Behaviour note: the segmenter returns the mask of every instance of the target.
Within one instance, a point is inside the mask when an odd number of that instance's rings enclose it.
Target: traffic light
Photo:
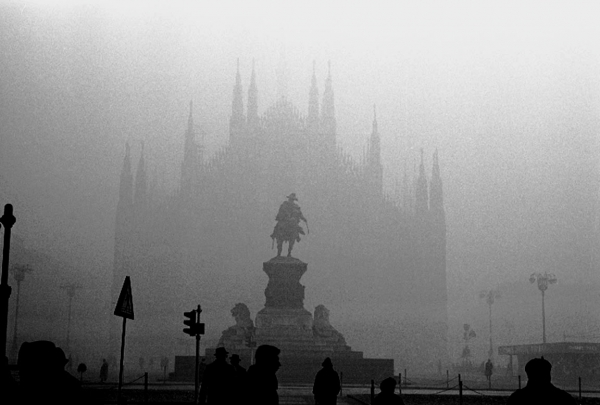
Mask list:
[[[189,326],[183,329],[183,332],[191,336],[196,336],[205,334],[205,324],[199,322],[199,318],[200,309],[194,310],[188,312],[184,312],[184,317],[188,319],[184,319],[184,325]]]
[[[193,310],[188,312],[184,312],[184,317],[188,319],[184,319],[184,325],[188,326],[188,328],[183,328],[183,332],[191,336],[195,336],[197,334],[196,330],[197,324],[197,320],[196,316],[197,312],[196,310]]]

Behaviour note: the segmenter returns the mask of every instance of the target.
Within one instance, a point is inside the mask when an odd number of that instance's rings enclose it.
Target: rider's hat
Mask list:
[[[295,201],[299,200],[296,198],[296,194],[295,193],[291,193],[290,195],[285,198],[291,199]]]

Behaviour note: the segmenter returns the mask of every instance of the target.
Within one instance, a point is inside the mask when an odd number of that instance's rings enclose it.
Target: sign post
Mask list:
[[[117,404],[120,404],[121,396],[121,391],[123,383],[124,359],[126,324],[126,319],[134,320],[134,315],[132,295],[130,276],[126,276],[122,289],[120,293],[114,313],[114,315],[119,316],[123,318],[122,337],[120,359],[119,381],[118,385]]]

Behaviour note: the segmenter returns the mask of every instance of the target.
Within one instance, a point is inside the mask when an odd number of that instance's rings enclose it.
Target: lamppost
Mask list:
[[[67,283],[60,286],[60,288],[66,290],[69,301],[68,310],[68,323],[67,327],[66,346],[67,351],[69,349],[70,339],[71,312],[72,306],[72,301],[75,295],[77,289],[83,288],[79,284],[73,283]]]
[[[489,309],[489,344],[488,359],[492,359],[493,355],[493,351],[492,328],[492,306],[496,299],[500,298],[500,291],[491,289],[493,290],[485,290],[481,292],[479,296],[481,299],[485,299],[488,305]]]
[[[538,288],[541,292],[542,298],[542,310],[543,332],[543,343],[546,343],[546,338],[545,315],[545,292],[550,284],[556,284],[557,280],[554,274],[546,273],[532,273],[529,279],[530,283],[535,283],[537,279],[537,284]]]
[[[0,223],[4,228],[2,263],[0,282],[0,358],[3,359],[6,355],[7,327],[9,300],[11,293],[11,288],[8,284],[9,258],[10,252],[11,230],[16,221],[16,219],[13,214],[13,206],[10,204],[6,204],[4,208],[4,213],[0,219]]]
[[[245,343],[248,348],[250,348],[250,364],[253,365],[254,363],[254,351],[257,345],[257,343],[255,339],[256,327],[252,325],[246,328],[245,340]]]
[[[13,338],[11,352],[14,358],[17,358],[18,348],[17,338],[18,328],[19,302],[20,292],[20,287],[22,280],[24,282],[25,274],[33,271],[29,265],[18,265],[12,268],[13,277],[17,284],[17,290],[15,312],[15,318],[13,334]]]
[[[469,324],[464,324],[463,327],[464,330],[463,335],[463,340],[465,341],[465,345],[463,349],[461,357],[463,358],[463,368],[465,368],[465,372],[468,366],[470,366],[470,360],[471,354],[470,349],[468,345],[468,341],[476,337],[476,333]]]

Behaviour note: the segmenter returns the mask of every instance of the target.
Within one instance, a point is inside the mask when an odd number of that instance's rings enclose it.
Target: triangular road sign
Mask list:
[[[114,315],[134,320],[134,315],[132,295],[130,276],[126,276],[122,289],[120,293],[114,313]]]

